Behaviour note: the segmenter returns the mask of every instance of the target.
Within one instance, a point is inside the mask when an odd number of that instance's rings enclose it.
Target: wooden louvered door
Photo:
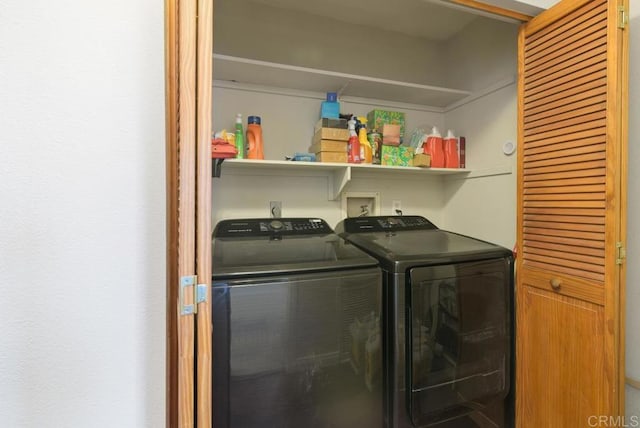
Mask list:
[[[518,427],[571,427],[594,426],[594,417],[624,415],[623,266],[619,262],[625,229],[626,121],[626,29],[621,29],[618,7],[626,4],[603,0],[564,0],[523,26],[519,36],[519,145],[518,182],[518,229],[516,361],[516,418]]]

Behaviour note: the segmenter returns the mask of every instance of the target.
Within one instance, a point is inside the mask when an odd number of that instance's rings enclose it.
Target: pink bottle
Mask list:
[[[442,168],[445,166],[445,162],[443,146],[443,141],[438,129],[434,126],[431,132],[427,137],[423,145],[424,153],[429,154],[431,158],[431,168]]]
[[[458,168],[460,167],[458,147],[458,141],[451,130],[448,130],[447,135],[443,142],[444,150],[445,168]]]

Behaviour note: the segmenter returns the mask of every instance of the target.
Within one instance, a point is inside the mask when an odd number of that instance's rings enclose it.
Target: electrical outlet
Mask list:
[[[402,215],[401,201],[399,200],[393,200],[392,203],[392,215]]]
[[[282,205],[281,201],[270,201],[270,217],[273,218],[280,218],[282,214]]]

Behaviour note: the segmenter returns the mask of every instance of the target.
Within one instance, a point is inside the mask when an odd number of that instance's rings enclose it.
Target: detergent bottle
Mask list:
[[[245,158],[245,153],[244,134],[242,122],[242,114],[238,113],[236,118],[235,127],[235,143],[237,151],[237,155],[236,157],[241,159]]]
[[[348,122],[348,128],[350,135],[348,142],[348,163],[361,163],[360,150],[360,143],[357,135],[355,130],[356,122],[355,117],[352,117]]]
[[[370,143],[367,138],[366,123],[366,118],[362,117],[357,118],[360,122],[360,127],[358,133],[358,137],[360,145],[360,158],[362,163],[372,164],[373,160],[373,154],[372,147]]]
[[[264,159],[263,144],[261,125],[261,118],[258,116],[248,116],[247,137],[247,159]]]
[[[443,143],[444,147],[444,168],[460,168],[460,157],[458,154],[458,139],[454,136],[452,131],[449,129],[447,132],[447,137],[445,138]]]
[[[441,135],[436,127],[434,126],[423,144],[424,153],[429,154],[431,158],[431,168],[443,168],[445,164],[443,145],[443,141]]]

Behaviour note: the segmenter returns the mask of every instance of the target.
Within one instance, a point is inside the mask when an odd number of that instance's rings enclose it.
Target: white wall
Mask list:
[[[310,19],[310,15],[297,11],[267,6],[258,2],[229,0],[216,2],[216,12],[214,16],[214,51],[218,53],[314,68],[384,78],[391,76],[396,80],[442,86],[448,72],[442,61],[444,54],[441,44],[395,32],[380,29],[372,30],[372,26],[347,24],[343,21],[318,17]]]
[[[480,18],[474,21],[455,37],[446,43],[446,56],[450,69],[448,85],[459,85],[465,82],[467,86],[481,92],[499,82],[507,82],[508,84],[472,102],[451,110],[445,114],[445,126],[454,130],[457,136],[465,136],[467,168],[478,171],[504,171],[512,173],[469,179],[455,179],[447,181],[444,194],[446,198],[444,227],[472,236],[512,248],[515,242],[516,214],[516,155],[507,156],[503,155],[502,146],[507,141],[517,142],[517,89],[516,85],[517,63],[517,25]]]
[[[0,204],[0,327],[0,425],[7,427],[164,427],[165,307],[163,4],[152,0],[95,2],[74,0],[58,1],[4,1],[0,5]]]
[[[466,151],[467,167],[473,170],[506,173],[484,177],[448,180],[444,192],[446,196],[444,227],[452,230],[512,248],[516,238],[516,154],[509,156],[503,155],[502,148],[504,141],[517,141],[517,94],[516,85],[512,84],[481,99],[447,113],[446,120],[447,126],[456,129],[457,133],[466,137]]]
[[[640,266],[638,262],[640,255],[640,196],[637,191],[640,180],[640,172],[637,167],[640,163],[640,123],[638,119],[640,112],[640,39],[640,0],[630,0],[630,59],[629,82],[629,113],[628,210],[627,245],[627,276],[626,285],[627,301],[626,314],[627,318],[626,329],[627,333],[626,346],[627,375],[636,379],[640,379],[640,337],[638,333],[640,326],[640,273]],[[628,416],[640,417],[640,391],[627,386],[626,412]]]

